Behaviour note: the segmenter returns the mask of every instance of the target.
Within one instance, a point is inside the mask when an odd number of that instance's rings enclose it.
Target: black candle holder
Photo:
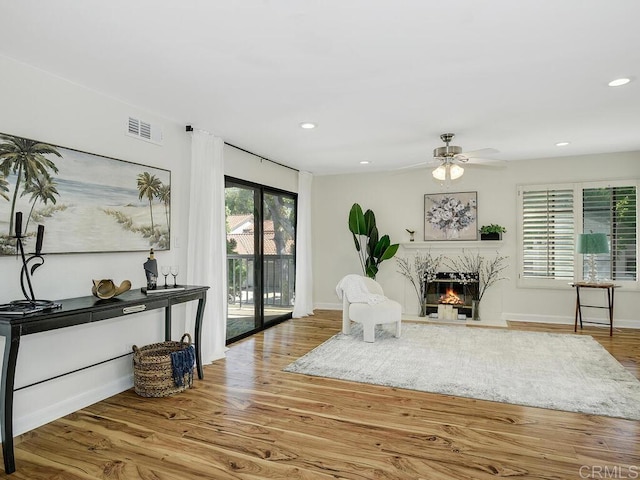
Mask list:
[[[35,253],[27,257],[25,253],[22,232],[22,212],[16,212],[15,229],[16,249],[22,260],[22,266],[20,276],[20,284],[25,300],[13,300],[10,304],[26,311],[35,311],[58,307],[61,306],[49,300],[36,299],[31,278],[37,268],[44,264],[44,259],[41,253],[42,245],[44,234],[44,226],[39,224],[36,240],[36,244]]]
[[[21,237],[16,237],[16,245],[18,253],[21,257],[23,266],[21,270],[20,279],[21,288],[26,300],[30,302],[36,302],[36,300],[31,279],[31,277],[37,268],[44,264],[44,258],[39,254],[35,254],[27,257],[24,250],[24,245]]]

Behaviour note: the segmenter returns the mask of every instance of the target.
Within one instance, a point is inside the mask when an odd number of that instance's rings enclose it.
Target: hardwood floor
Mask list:
[[[165,399],[143,399],[130,390],[27,433],[16,439],[16,473],[0,477],[17,480],[164,479],[409,479],[484,479],[502,477],[549,479],[616,478],[640,478],[640,422],[518,406],[376,386],[281,372],[282,368],[339,331],[341,311],[317,311],[314,317],[289,321],[231,346],[226,359],[205,367],[205,379],[186,392]],[[586,327],[582,334],[591,334],[635,375],[640,378],[640,330],[616,331],[611,339],[603,328]],[[573,334],[573,326],[511,323],[509,328]]]

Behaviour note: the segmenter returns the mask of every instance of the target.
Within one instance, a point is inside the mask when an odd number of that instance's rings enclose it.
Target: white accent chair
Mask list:
[[[343,321],[342,332],[349,335],[351,331],[351,320],[362,324],[364,341],[371,343],[375,341],[375,326],[379,324],[395,323],[395,337],[399,338],[401,334],[401,305],[397,302],[386,298],[381,302],[372,304],[362,302],[350,303],[347,297],[347,294],[343,292],[342,296],[343,304]],[[384,296],[382,287],[374,280],[367,277],[362,277],[369,293]]]

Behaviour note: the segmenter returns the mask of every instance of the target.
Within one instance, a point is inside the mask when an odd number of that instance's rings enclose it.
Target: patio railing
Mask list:
[[[293,307],[295,275],[294,255],[264,255],[263,276],[264,304],[269,306],[286,307]],[[253,295],[255,260],[253,255],[227,254],[228,266],[228,304],[240,307],[245,304],[254,305]]]

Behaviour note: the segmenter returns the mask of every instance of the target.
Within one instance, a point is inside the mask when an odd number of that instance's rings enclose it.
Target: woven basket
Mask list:
[[[193,385],[193,369],[188,373],[184,374],[181,385],[176,385],[173,375],[171,353],[191,348],[191,336],[186,332],[179,341],[166,341],[141,347],[133,346],[134,381],[134,389],[137,394],[144,397],[166,397],[183,391]]]

